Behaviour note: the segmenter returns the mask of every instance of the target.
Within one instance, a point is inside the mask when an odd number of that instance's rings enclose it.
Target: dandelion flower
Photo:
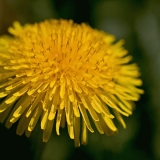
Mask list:
[[[92,119],[98,131],[102,134],[112,135],[116,133],[117,129],[113,121],[114,117],[121,123],[124,128],[126,127],[125,123],[122,117],[131,115],[133,110],[134,102],[138,100],[143,91],[137,87],[142,86],[138,65],[129,63],[132,58],[122,46],[124,41],[114,42],[114,36],[92,28],[86,24],[76,24],[71,20],[47,20],[40,23],[22,25],[18,22],[14,22],[13,27],[9,27],[9,32],[13,36],[0,36],[0,98],[1,102],[0,107],[0,123],[6,119],[6,127],[8,128],[19,119],[17,130],[17,134],[21,135],[25,132],[26,136],[29,136],[40,118],[40,124],[43,131],[43,142],[48,141],[55,123],[56,134],[60,135],[60,127],[67,125],[69,137],[74,140],[75,146],[80,146],[80,140],[82,144],[87,144],[87,131],[94,132],[89,119]]]

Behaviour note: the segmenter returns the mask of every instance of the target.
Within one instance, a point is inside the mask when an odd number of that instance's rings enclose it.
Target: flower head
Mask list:
[[[9,28],[9,32],[14,36],[2,36],[0,39],[0,96],[1,100],[0,109],[0,121],[2,122],[7,118],[6,125],[8,128],[19,119],[17,134],[21,135],[25,132],[28,137],[36,125],[39,119],[41,120],[41,128],[43,131],[43,141],[48,141],[54,124],[55,123],[57,135],[60,134],[59,130],[60,126],[63,127],[67,124],[69,136],[74,140],[76,146],[80,146],[80,132],[81,134],[81,144],[87,144],[87,131],[94,132],[89,120],[88,115],[90,115],[96,127],[101,134],[105,133],[110,136],[118,131],[113,122],[115,116],[125,129],[126,126],[121,115],[127,116],[131,115],[134,105],[133,101],[137,101],[144,91],[136,87],[142,85],[142,81],[138,78],[140,74],[137,65],[129,63],[132,58],[122,46],[123,41],[114,44],[114,36],[108,34],[101,31],[96,30],[85,24],[76,24],[69,20],[47,20],[40,23],[21,25],[17,22],[14,23],[13,27]]]

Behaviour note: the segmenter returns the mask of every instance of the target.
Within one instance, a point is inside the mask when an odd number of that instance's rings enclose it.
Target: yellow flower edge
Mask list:
[[[12,124],[19,120],[16,134],[21,135],[25,132],[26,136],[29,136],[40,118],[40,124],[43,131],[43,141],[47,142],[51,134],[55,122],[56,133],[60,136],[60,127],[67,125],[69,137],[73,139],[76,147],[87,143],[88,136],[87,131],[94,132],[89,119],[88,114],[90,116],[100,134],[104,134],[111,135],[117,133],[117,129],[113,121],[114,117],[126,128],[125,122],[122,117],[131,115],[134,107],[134,101],[139,100],[141,94],[143,94],[143,89],[137,88],[143,84],[139,77],[140,73],[137,64],[130,63],[132,58],[123,47],[123,40],[116,43],[114,36],[104,32],[92,28],[86,24],[77,24],[70,20],[57,20],[51,19],[43,22],[32,24],[27,24],[23,26],[18,22],[14,22],[13,26],[8,29],[11,36],[1,36],[0,41],[0,123],[6,121],[6,127],[10,128]]]

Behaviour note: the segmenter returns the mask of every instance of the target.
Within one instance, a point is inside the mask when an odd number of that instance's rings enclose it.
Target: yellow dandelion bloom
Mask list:
[[[82,144],[87,144],[87,131],[94,132],[89,119],[91,117],[98,131],[102,134],[112,135],[118,131],[113,122],[114,116],[121,123],[124,128],[126,127],[122,117],[131,115],[133,110],[134,102],[138,100],[144,91],[136,87],[142,85],[142,81],[138,78],[140,74],[137,65],[128,63],[133,59],[122,46],[123,41],[114,44],[114,36],[92,28],[85,24],[76,24],[69,20],[47,20],[40,23],[21,25],[15,21],[13,27],[9,27],[9,31],[12,36],[0,36],[0,98],[1,102],[0,107],[0,123],[6,119],[6,127],[8,128],[19,119],[17,134],[21,135],[25,132],[28,137],[36,125],[40,118],[41,128],[43,131],[43,141],[48,141],[55,122],[56,134],[60,134],[60,127],[64,127],[66,123],[70,138],[74,140],[76,146],[80,146],[80,138]]]

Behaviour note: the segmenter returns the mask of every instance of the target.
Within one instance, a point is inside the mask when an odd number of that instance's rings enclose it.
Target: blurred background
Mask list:
[[[125,41],[125,47],[134,58],[134,62],[138,63],[141,70],[143,82],[143,89],[145,90],[145,94],[141,97],[140,101],[136,103],[136,109],[133,115],[128,118],[124,118],[127,125],[127,129],[123,129],[118,123],[117,126],[119,130],[118,135],[109,137],[100,134],[95,130],[95,134],[89,133],[89,144],[75,149],[73,140],[70,140],[67,132],[67,128],[61,130],[61,135],[57,136],[54,130],[48,143],[42,143],[42,133],[39,126],[35,129],[29,139],[24,136],[16,136],[16,124],[9,130],[4,127],[4,124],[0,124],[0,159],[5,160],[15,159],[20,160],[78,160],[82,159],[87,160],[136,160],[160,160],[160,104],[159,100],[160,94],[160,14],[160,0],[22,0],[0,0],[0,35],[7,34],[7,28],[12,25],[13,21],[18,20],[23,24],[26,23],[32,23],[42,21],[46,19],[55,18],[73,19],[77,23],[85,22],[89,24],[93,27],[114,34],[117,38],[117,40],[124,39]]]

